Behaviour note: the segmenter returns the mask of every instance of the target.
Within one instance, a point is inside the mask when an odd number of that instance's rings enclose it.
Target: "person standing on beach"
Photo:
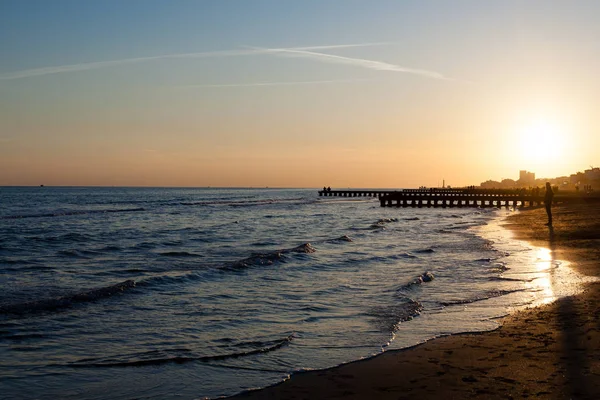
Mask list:
[[[546,190],[544,198],[544,203],[546,210],[548,218],[548,223],[545,225],[552,226],[552,218],[551,207],[553,199],[554,194],[550,184],[549,182],[546,182]]]

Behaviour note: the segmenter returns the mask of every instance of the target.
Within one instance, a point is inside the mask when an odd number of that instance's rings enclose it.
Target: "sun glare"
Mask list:
[[[566,143],[565,132],[559,123],[550,119],[544,118],[539,118],[523,125],[518,133],[518,141],[522,159],[533,165],[538,166],[554,162],[561,157]]]

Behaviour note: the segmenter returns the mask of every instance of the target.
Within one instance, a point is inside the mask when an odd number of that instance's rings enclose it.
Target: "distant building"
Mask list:
[[[580,188],[587,191],[591,191],[600,189],[600,167],[593,168],[584,171],[575,173],[568,176],[563,176],[552,178],[541,178],[536,180],[535,173],[524,170],[520,170],[519,180],[515,181],[511,179],[502,179],[502,181],[488,180],[480,184],[479,188],[494,188],[501,189],[543,187],[546,182],[550,182],[553,188],[564,190],[580,190]]]
[[[600,181],[600,168],[592,168],[584,171],[585,180],[589,182],[594,181]]]
[[[584,182],[585,176],[582,172],[577,172],[577,173],[570,175],[570,184],[573,185],[577,185],[583,182]]]
[[[533,185],[535,182],[535,173],[524,170],[520,170],[519,179],[518,181],[517,181],[519,185]]]
[[[489,181],[482,182],[480,185],[481,188],[491,189],[492,188],[499,188],[501,184],[500,183],[500,182],[492,180],[487,180]]]
[[[501,187],[504,188],[514,188],[517,186],[517,182],[515,180],[511,179],[503,179],[501,182]]]

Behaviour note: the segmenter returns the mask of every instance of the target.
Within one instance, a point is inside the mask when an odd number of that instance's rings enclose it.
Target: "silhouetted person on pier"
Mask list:
[[[546,210],[548,218],[548,223],[545,225],[552,226],[552,218],[551,207],[553,199],[554,193],[551,187],[549,182],[546,182],[546,190],[544,198],[544,203]]]

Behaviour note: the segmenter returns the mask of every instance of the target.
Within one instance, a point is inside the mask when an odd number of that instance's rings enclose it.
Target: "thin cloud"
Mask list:
[[[272,82],[243,83],[223,84],[187,85],[184,87],[197,88],[225,88],[246,87],[269,86],[282,86],[305,85],[325,84],[344,83],[351,83],[365,81],[368,79],[350,79],[348,80],[325,80],[303,81],[294,81]]]
[[[421,69],[410,68],[384,62],[357,58],[353,58],[329,54],[311,51],[306,49],[292,48],[254,48],[268,53],[309,58],[325,62],[350,65],[375,70],[407,73],[424,76],[435,79],[450,80],[439,72]]]
[[[271,49],[251,48],[244,49],[175,54],[133,58],[66,65],[36,68],[0,74],[0,80],[12,80],[54,74],[83,71],[112,67],[123,65],[140,63],[158,60],[167,59],[198,58],[210,58],[242,56],[273,52]],[[292,51],[305,51],[327,49],[373,46],[386,44],[384,43],[360,43],[356,44],[329,45],[291,48],[286,49]]]

